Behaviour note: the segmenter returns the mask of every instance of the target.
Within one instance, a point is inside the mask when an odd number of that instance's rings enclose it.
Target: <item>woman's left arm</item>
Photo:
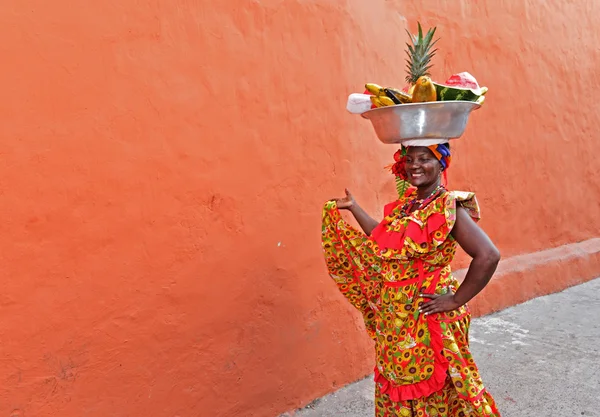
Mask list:
[[[464,208],[458,206],[456,222],[451,234],[466,253],[472,257],[468,271],[463,282],[458,289],[455,294],[433,295],[421,294],[422,297],[432,299],[421,306],[421,312],[428,314],[455,310],[469,301],[479,293],[487,284],[493,275],[500,260],[500,253],[493,243],[481,228],[477,225]]]

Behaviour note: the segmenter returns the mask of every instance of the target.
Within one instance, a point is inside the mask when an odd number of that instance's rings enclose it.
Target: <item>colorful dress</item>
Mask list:
[[[403,198],[384,207],[384,220],[372,231],[370,237],[352,227],[341,218],[335,202],[326,203],[323,212],[322,243],[329,272],[344,296],[362,313],[368,334],[375,341],[376,363],[375,371],[376,389],[375,408],[377,417],[462,417],[499,416],[493,399],[484,387],[477,367],[469,350],[468,337],[470,313],[466,305],[454,311],[426,316],[419,314],[418,307],[425,301],[418,294],[441,294],[458,289],[459,283],[451,273],[450,265],[458,245],[450,233],[455,223],[457,205],[464,207],[473,219],[478,220],[480,215],[476,198],[473,193],[443,191],[426,206],[409,214],[403,212],[404,202],[413,197],[416,190],[411,188]]]

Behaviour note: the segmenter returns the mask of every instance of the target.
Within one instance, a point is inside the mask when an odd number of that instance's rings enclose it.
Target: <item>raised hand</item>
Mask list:
[[[338,208],[341,209],[351,210],[356,204],[356,202],[354,198],[350,192],[346,189],[345,188],[345,192],[346,196],[342,198],[337,198],[331,199],[336,202]]]

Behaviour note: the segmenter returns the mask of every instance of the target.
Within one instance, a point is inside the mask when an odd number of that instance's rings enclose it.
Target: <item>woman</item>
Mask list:
[[[375,409],[377,417],[452,417],[499,416],[493,398],[485,389],[469,349],[468,338],[470,314],[466,304],[486,286],[495,271],[500,258],[499,251],[476,223],[479,218],[479,206],[473,193],[447,191],[442,184],[442,175],[452,162],[448,142],[427,146],[406,146],[396,153],[393,172],[412,185],[399,200],[384,207],[384,220],[378,223],[362,209],[346,189],[346,198],[335,199],[326,203],[323,214],[323,246],[329,273],[348,300],[362,313],[368,334],[375,341],[376,361],[375,373],[376,387]],[[451,273],[450,265],[459,244],[473,258],[462,285]],[[354,216],[364,233],[355,229],[343,220],[338,209],[348,210]]]

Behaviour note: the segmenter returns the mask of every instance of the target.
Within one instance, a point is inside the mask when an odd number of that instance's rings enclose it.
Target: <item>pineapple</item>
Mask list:
[[[436,27],[428,30],[424,37],[420,23],[418,23],[418,34],[416,37],[407,31],[413,44],[407,43],[408,49],[406,52],[408,56],[407,63],[407,70],[408,74],[406,80],[411,86],[415,85],[420,77],[426,76],[430,76],[429,69],[433,66],[430,62],[438,49],[432,49],[439,39],[439,38],[433,41],[433,37],[436,31]]]

